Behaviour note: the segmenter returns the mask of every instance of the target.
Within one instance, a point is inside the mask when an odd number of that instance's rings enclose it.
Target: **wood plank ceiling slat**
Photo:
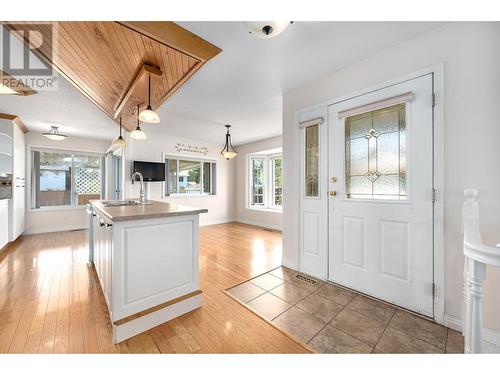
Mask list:
[[[155,109],[177,90],[188,79],[209,60],[219,53],[221,50],[186,30],[171,22],[128,22],[90,21],[53,22],[57,29],[57,49],[43,44],[38,52],[41,58],[50,63],[73,85],[117,123],[120,116],[124,117],[124,124],[130,131],[135,127],[137,112],[136,107],[139,103],[143,108],[147,103],[147,76],[143,76],[133,85],[145,64],[160,70],[159,75],[154,69],[147,70],[145,74],[156,74],[151,81],[151,105]],[[40,29],[44,37],[49,36],[51,30],[48,24]],[[28,30],[19,25],[3,23],[8,29],[13,30],[17,28]],[[130,90],[136,90],[132,96]],[[125,97],[126,101],[120,106]]]

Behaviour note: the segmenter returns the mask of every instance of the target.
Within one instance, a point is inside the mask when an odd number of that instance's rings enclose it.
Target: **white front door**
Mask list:
[[[432,75],[430,74],[335,104],[329,107],[329,232],[329,280],[428,316],[433,317],[433,140]]]

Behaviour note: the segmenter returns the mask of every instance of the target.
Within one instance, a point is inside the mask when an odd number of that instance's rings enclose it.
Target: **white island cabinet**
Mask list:
[[[208,210],[154,201],[149,201],[144,205],[107,206],[107,201],[91,201],[89,208],[89,248],[90,260],[94,265],[108,308],[113,328],[113,339],[115,343],[120,342],[201,306],[202,296],[199,287],[199,214]]]

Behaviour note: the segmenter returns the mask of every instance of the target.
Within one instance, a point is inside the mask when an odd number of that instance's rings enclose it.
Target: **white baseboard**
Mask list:
[[[25,230],[24,235],[48,233],[66,231],[85,229],[88,229],[87,225],[81,226],[83,225],[72,225],[70,226],[51,227],[45,228],[39,228],[29,229]],[[216,219],[208,220],[200,224],[200,226],[205,226],[233,222],[236,220],[233,218],[224,218],[222,219]]]
[[[52,227],[44,228],[26,229],[23,233],[22,235],[40,234],[44,233],[48,233],[66,231],[79,230],[83,229],[87,229],[87,225],[72,225],[70,226],[66,226]]]
[[[447,327],[457,331],[462,332],[462,320],[459,318],[455,317],[445,314],[444,316],[444,320],[443,325]]]
[[[483,331],[483,341],[491,346],[492,345],[496,347],[500,350],[500,332],[493,330],[484,328]],[[445,314],[444,319],[444,324],[445,326],[460,332],[462,332],[462,319]]]
[[[483,341],[494,345],[500,348],[500,332],[493,330],[488,329],[484,329],[483,332]]]
[[[261,227],[278,231],[280,231],[282,230],[281,226],[277,225],[270,224],[259,222],[254,221],[240,218],[236,218],[234,221],[245,224]]]
[[[285,259],[282,259],[282,265],[288,268],[298,271],[298,267],[295,263]]]
[[[214,219],[206,220],[202,223],[200,223],[200,226],[206,226],[234,222],[238,222],[246,224],[253,225],[270,229],[281,231],[281,227],[278,226],[268,225],[264,223],[255,222],[241,219],[229,218],[224,218],[220,219]],[[78,230],[83,229],[87,229],[87,225],[72,225],[70,226],[62,226],[56,227],[40,228],[28,229],[22,234],[26,235],[48,233],[64,231]]]
[[[211,225],[222,224],[231,222],[235,222],[235,219],[233,218],[223,218],[221,219],[213,219],[205,220],[201,223],[200,221],[200,226],[207,226]]]

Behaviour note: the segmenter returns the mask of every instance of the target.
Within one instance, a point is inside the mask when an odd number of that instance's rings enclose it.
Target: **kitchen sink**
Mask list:
[[[153,203],[149,202],[146,202],[142,203],[138,200],[115,200],[113,201],[103,201],[102,204],[105,207],[110,207],[125,206],[144,205],[148,205]]]

